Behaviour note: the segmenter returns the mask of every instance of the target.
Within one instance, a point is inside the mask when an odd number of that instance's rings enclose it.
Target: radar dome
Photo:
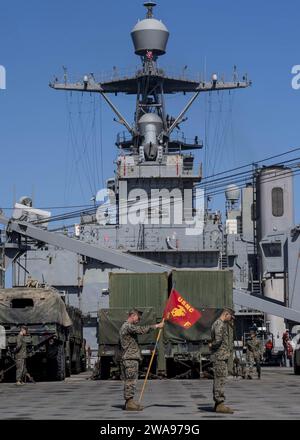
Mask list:
[[[156,4],[153,2],[148,2],[143,4],[148,10],[147,14],[147,18],[140,21],[135,25],[131,33],[132,38],[136,54],[142,56],[146,55],[147,51],[152,51],[155,56],[162,55],[166,52],[166,47],[169,35],[168,29],[166,27],[162,22],[154,18],[153,17],[153,8]]]
[[[229,201],[235,202],[239,200],[240,196],[240,191],[239,187],[233,184],[231,184],[227,186],[225,193],[226,200]]]
[[[19,203],[26,206],[31,207],[32,207],[32,199],[28,196],[23,196],[19,199]]]

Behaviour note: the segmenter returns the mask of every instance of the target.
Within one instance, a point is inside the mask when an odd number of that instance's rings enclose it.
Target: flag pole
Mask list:
[[[160,328],[157,336],[155,345],[153,350],[148,368],[144,381],[143,385],[138,402],[140,403],[142,399],[145,389],[145,388],[148,378],[150,371],[154,358],[155,354],[158,344],[163,328]],[[164,324],[165,320],[165,316],[164,318],[166,308],[169,302],[169,299],[173,290],[175,287],[175,282],[173,282],[169,298],[168,297],[167,303],[164,310],[162,323],[163,322]]]
[[[158,344],[163,328],[160,328],[157,336],[156,341],[152,354],[148,368],[144,381],[143,385],[138,402],[140,403],[142,399],[150,371],[153,361]],[[162,322],[166,321],[164,317]]]

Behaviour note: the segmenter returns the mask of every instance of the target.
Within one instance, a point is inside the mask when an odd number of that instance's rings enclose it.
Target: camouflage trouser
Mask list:
[[[16,359],[16,381],[22,381],[24,378],[27,372],[26,365],[26,359],[20,358],[22,359]]]
[[[138,377],[139,364],[139,360],[122,360],[121,363],[121,377],[123,381],[124,379],[124,399],[127,400],[133,398],[135,394]]]
[[[254,370],[254,366],[256,363],[256,370],[258,374],[259,377],[260,375],[261,368],[260,364],[260,360],[259,356],[253,356],[255,355],[251,352],[249,353],[247,353],[246,363],[247,361],[246,368],[246,375],[250,377],[253,377]]]
[[[223,403],[225,400],[224,389],[226,381],[226,379],[228,375],[228,361],[220,360],[215,360],[214,365],[214,371],[213,392],[213,397],[216,404]]]
[[[246,365],[244,361],[242,360],[236,359],[234,360],[233,369],[233,376],[236,377],[244,377],[246,373],[245,374],[246,366]]]

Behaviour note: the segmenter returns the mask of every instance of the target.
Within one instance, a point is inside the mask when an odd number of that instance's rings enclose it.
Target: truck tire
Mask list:
[[[65,346],[65,373],[66,377],[70,377],[71,375],[71,359],[70,346],[68,341]]]
[[[300,366],[295,364],[294,365],[294,372],[296,375],[300,375]]]
[[[56,364],[55,379],[59,381],[63,381],[65,379],[66,375],[66,370],[65,353],[64,346],[61,344],[59,344],[58,347],[56,359]]]
[[[80,362],[81,372],[86,372],[87,368],[86,365],[86,359],[85,357],[81,357]]]
[[[166,361],[166,369],[167,377],[170,378],[174,378],[176,375],[176,366],[173,358],[168,358]]]
[[[106,380],[110,378],[110,357],[101,357],[100,362],[100,379],[102,380]]]
[[[66,377],[70,377],[71,375],[71,369],[70,360],[66,360],[65,367],[65,373]]]
[[[76,374],[79,374],[81,371],[81,365],[80,352],[80,348],[81,348],[78,344],[76,347],[76,353],[75,370]]]

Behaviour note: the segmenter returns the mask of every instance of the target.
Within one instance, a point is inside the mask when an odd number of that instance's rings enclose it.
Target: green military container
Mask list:
[[[99,332],[98,336],[100,368],[100,378],[106,378],[114,374],[117,365],[116,354],[119,349],[119,337],[118,332],[122,324],[127,318],[129,310],[134,307],[144,310],[153,310],[144,314],[142,322],[152,324],[161,320],[168,297],[169,278],[168,273],[156,274],[158,273],[110,273],[109,278],[109,310],[104,309],[99,311]],[[150,348],[154,346],[156,333],[151,331],[151,334],[141,338],[142,350],[145,365],[151,353]],[[164,347],[161,342],[158,352],[159,365],[156,361],[153,366],[165,372],[165,358],[162,351]]]
[[[168,297],[170,278],[169,274],[166,272],[161,274],[157,273],[111,273],[109,279],[109,303],[110,307],[123,307],[128,310],[133,307],[152,307],[155,309],[157,321],[161,321]],[[158,349],[158,358],[157,367],[158,371],[164,374],[166,369],[164,351],[164,345],[161,340]]]
[[[99,328],[98,331],[99,353],[100,362],[99,365],[99,375],[101,379],[107,379],[110,377],[120,377],[119,362],[120,362],[119,339],[119,331],[122,325],[126,320],[128,316],[128,308],[110,308],[108,309],[100,309],[98,315]],[[155,344],[156,334],[152,331],[147,334],[138,336],[138,341],[144,361],[140,367],[140,371],[143,371],[145,366],[147,366],[153,349]],[[154,307],[138,307],[143,313],[140,325],[150,325],[156,322],[156,313]],[[156,358],[152,369],[154,372],[156,365]]]
[[[224,307],[233,307],[233,281],[232,272],[228,270],[219,270],[180,269],[172,271],[172,285],[188,303],[201,312],[201,318],[189,329],[184,329],[177,325],[167,322],[164,329],[165,354],[167,366],[167,373],[170,377],[178,375],[182,377],[198,377],[203,368],[210,366],[210,353],[209,344],[211,337],[211,326],[220,314]]]
[[[169,279],[167,273],[158,274],[156,273],[110,273],[109,280],[109,304],[110,308],[120,307],[129,309],[133,307],[154,307],[156,311],[158,320],[161,318],[168,298],[168,285]]]

